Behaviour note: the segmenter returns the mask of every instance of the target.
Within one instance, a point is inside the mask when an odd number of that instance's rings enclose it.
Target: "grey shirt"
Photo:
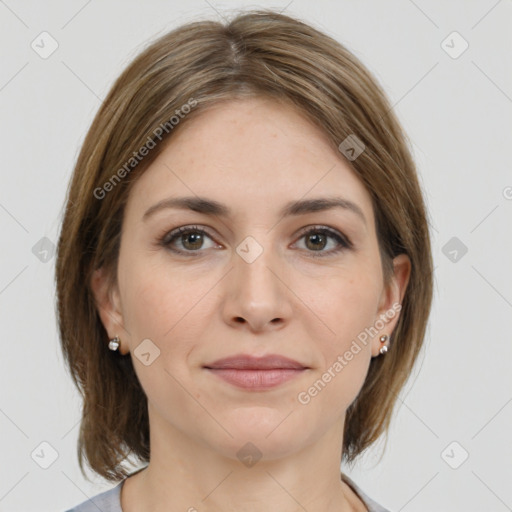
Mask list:
[[[65,512],[122,512],[120,497],[121,488],[125,480],[123,480],[113,488],[103,492]],[[343,475],[343,479],[354,491],[368,508],[368,512],[389,512],[389,510],[383,507],[374,501],[361,490],[355,483],[355,482],[345,475]]]

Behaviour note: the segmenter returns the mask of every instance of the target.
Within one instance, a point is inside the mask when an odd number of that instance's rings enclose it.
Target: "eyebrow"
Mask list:
[[[146,221],[150,216],[159,211],[170,208],[191,210],[203,214],[214,216],[228,217],[232,215],[231,209],[227,206],[214,200],[203,197],[193,196],[181,197],[168,198],[161,201],[150,207],[143,215],[143,220]],[[331,197],[329,198],[317,198],[293,201],[286,204],[280,212],[280,216],[295,216],[315,212],[329,210],[335,208],[341,208],[356,214],[363,222],[366,226],[366,219],[362,210],[357,204],[347,199],[340,197]]]

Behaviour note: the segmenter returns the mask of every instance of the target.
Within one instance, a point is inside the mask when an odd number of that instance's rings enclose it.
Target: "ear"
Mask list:
[[[380,342],[380,337],[386,333],[390,339],[399,319],[402,301],[409,281],[411,269],[411,265],[409,257],[405,254],[401,254],[393,259],[393,274],[390,279],[388,284],[383,289],[375,322],[375,327],[378,331],[372,342],[372,358],[380,355],[380,348],[384,345],[390,347],[389,339],[384,343]]]
[[[128,333],[124,327],[124,322],[121,305],[120,296],[117,284],[113,284],[112,278],[103,268],[95,270],[92,275],[90,284],[94,297],[96,307],[102,323],[110,340],[118,335],[120,341],[119,352],[123,355],[128,354],[128,343],[126,339]],[[125,338],[123,344],[123,333]],[[108,343],[106,347],[108,350]]]

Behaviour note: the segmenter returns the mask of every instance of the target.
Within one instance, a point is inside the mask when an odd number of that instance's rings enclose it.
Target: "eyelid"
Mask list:
[[[337,229],[324,225],[315,224],[315,225],[306,226],[299,231],[299,236],[301,237],[311,232],[324,232],[335,238],[340,238],[342,242],[346,244],[348,247],[352,248],[353,244],[349,238]]]
[[[322,233],[337,241],[337,247],[328,251],[306,251],[313,257],[327,257],[336,255],[340,252],[354,249],[354,245],[350,239],[344,234],[338,230],[324,225],[311,225],[305,227],[300,230],[298,240],[302,239],[306,235],[310,233]]]
[[[294,244],[310,233],[322,233],[337,241],[338,246],[334,249],[327,251],[305,251],[314,257],[327,257],[343,250],[353,250],[353,244],[348,237],[336,229],[323,225],[310,225],[301,228],[296,236],[297,240]],[[200,256],[204,250],[199,249],[195,251],[186,251],[179,249],[170,248],[171,242],[179,238],[180,234],[192,232],[196,232],[205,235],[218,245],[213,235],[209,233],[208,228],[202,227],[198,225],[184,225],[165,232],[162,236],[158,237],[158,244],[176,254],[195,257]]]
[[[195,256],[199,256],[202,251],[185,251],[178,249],[174,249],[170,248],[170,244],[173,239],[178,239],[181,234],[191,232],[197,232],[205,235],[217,244],[213,236],[203,227],[196,225],[185,225],[173,229],[169,231],[167,229],[162,236],[158,237],[158,244],[177,254],[185,254]]]

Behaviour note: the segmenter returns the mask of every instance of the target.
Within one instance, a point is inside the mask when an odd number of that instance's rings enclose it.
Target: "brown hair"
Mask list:
[[[391,277],[393,257],[404,252],[411,259],[411,273],[389,353],[384,357],[373,358],[364,385],[346,415],[342,458],[350,463],[388,428],[398,393],[407,380],[423,343],[432,300],[432,259],[426,209],[415,168],[405,136],[381,88],[360,61],[346,47],[301,21],[268,10],[241,13],[225,25],[211,21],[192,22],[165,34],[140,53],[116,81],[94,119],[79,154],[70,185],[58,247],[56,267],[57,311],[62,349],[72,377],[84,400],[78,447],[79,464],[84,475],[83,456],[94,471],[108,480],[119,480],[128,474],[121,464],[130,454],[147,463],[150,455],[147,398],[135,374],[130,355],[123,356],[107,349],[108,336],[98,315],[90,284],[92,272],[103,266],[115,283],[124,208],[132,183],[148,167],[177,129],[205,108],[236,97],[263,96],[287,102],[322,129],[335,150],[347,136],[354,135],[365,144],[364,152],[349,162],[371,195],[385,279]],[[143,147],[152,147],[142,159],[133,159]]]

